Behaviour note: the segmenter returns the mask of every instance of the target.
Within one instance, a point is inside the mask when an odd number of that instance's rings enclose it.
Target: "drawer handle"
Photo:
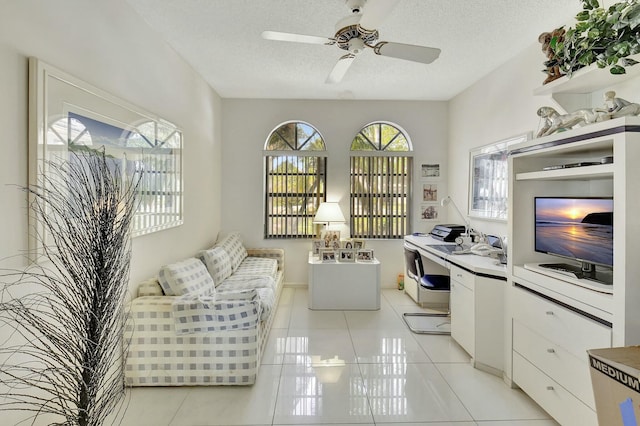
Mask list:
[[[462,278],[464,276],[462,274],[458,273],[455,275],[459,278]]]
[[[554,312],[552,311],[546,311],[546,315],[552,316],[553,314],[554,316]]]
[[[554,387],[552,386],[547,386],[546,389],[550,391],[554,390]]]
[[[555,349],[552,348],[548,348],[547,351],[547,353],[551,353],[549,354],[555,353]]]

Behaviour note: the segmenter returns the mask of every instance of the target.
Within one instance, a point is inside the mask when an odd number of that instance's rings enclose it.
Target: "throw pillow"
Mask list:
[[[216,246],[221,247],[225,250],[231,259],[232,266],[232,270],[235,271],[243,260],[248,256],[247,252],[241,241],[239,233],[235,232],[225,237],[222,241],[216,244]]]
[[[231,259],[225,250],[220,247],[215,247],[208,250],[201,251],[198,255],[198,257],[206,266],[209,273],[213,279],[215,286],[219,285],[232,274],[232,264]]]
[[[211,295],[215,293],[215,289],[214,282],[209,273],[206,267],[199,259],[193,258],[172,264],[163,266],[160,270],[158,280],[166,295],[180,296],[189,294],[194,295]]]

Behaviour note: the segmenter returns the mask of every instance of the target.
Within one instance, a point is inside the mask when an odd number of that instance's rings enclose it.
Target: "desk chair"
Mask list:
[[[446,275],[425,274],[421,254],[415,249],[404,246],[404,253],[407,272],[407,276],[415,281],[419,285],[418,293],[422,291],[428,293],[440,294],[445,293],[450,294],[450,277]],[[415,333],[426,334],[450,334],[450,312],[446,313],[404,313],[403,318],[410,330]]]

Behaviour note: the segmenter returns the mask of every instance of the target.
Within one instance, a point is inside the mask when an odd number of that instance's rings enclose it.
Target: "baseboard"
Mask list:
[[[305,282],[302,283],[298,282],[286,282],[282,285],[285,287],[290,288],[308,288],[308,284]]]

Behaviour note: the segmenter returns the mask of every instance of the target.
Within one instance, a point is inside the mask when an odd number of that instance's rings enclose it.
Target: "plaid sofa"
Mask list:
[[[126,326],[125,346],[127,351],[125,370],[125,382],[127,386],[249,385],[255,383],[263,349],[272,323],[283,284],[284,249],[245,249],[238,234],[231,234],[211,248],[198,253],[196,257],[162,267],[157,277],[141,283],[138,288],[138,296],[130,302]]]

